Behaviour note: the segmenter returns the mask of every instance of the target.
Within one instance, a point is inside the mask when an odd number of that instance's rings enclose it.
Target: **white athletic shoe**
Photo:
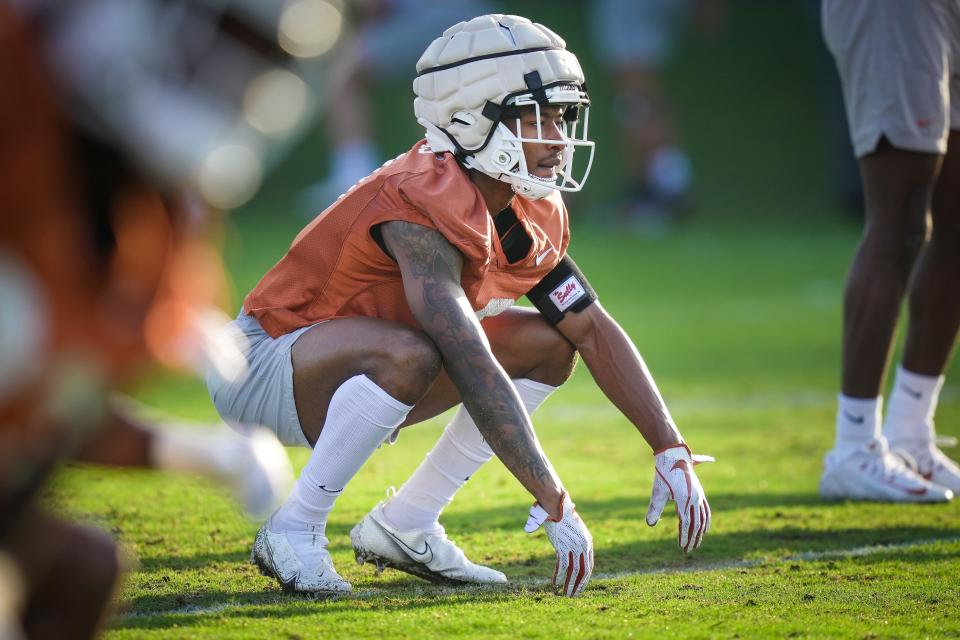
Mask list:
[[[877,438],[851,452],[839,456],[835,450],[828,453],[824,461],[824,471],[820,481],[819,490],[821,496],[828,499],[845,499],[888,502],[947,502],[953,498],[953,491],[928,481],[910,469],[901,458],[891,453],[885,439]]]
[[[898,456],[912,470],[928,481],[951,490],[956,494],[960,492],[960,467],[940,450],[936,443],[919,441],[899,441],[891,444],[891,450],[893,454]]]
[[[367,562],[375,564],[378,572],[387,567],[397,569],[436,583],[454,583],[506,584],[507,580],[504,574],[496,570],[476,564],[467,559],[461,549],[452,541],[448,539],[442,527],[436,532],[402,532],[385,523],[382,511],[383,501],[368,513],[361,522],[352,529],[350,535],[358,564]]]
[[[257,532],[251,556],[251,563],[256,564],[262,574],[266,576],[276,578],[285,592],[302,593],[326,596],[350,593],[353,587],[339,575],[335,569],[329,553],[326,548],[327,540],[324,536],[307,532],[274,532],[270,530],[270,519]]]

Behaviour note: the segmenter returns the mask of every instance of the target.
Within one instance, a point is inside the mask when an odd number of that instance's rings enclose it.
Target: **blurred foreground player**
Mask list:
[[[835,446],[827,455],[819,492],[825,497],[901,502],[944,502],[960,491],[960,468],[938,448],[933,418],[960,322],[960,21],[960,4],[954,0],[864,0],[860,2],[824,0],[822,17],[825,40],[835,58],[842,83],[853,145],[859,160],[866,198],[866,225],[848,276],[844,304],[842,393],[839,398]],[[881,433],[882,387],[904,295],[908,297],[909,321],[902,362],[898,368]]]
[[[157,428],[110,394],[129,384],[146,364],[187,358],[197,365],[228,366],[230,351],[210,348],[205,309],[217,301],[221,274],[218,256],[205,239],[209,208],[238,205],[255,190],[272,143],[295,129],[288,108],[279,125],[262,106],[306,96],[306,89],[277,44],[277,19],[282,3],[127,2],[123,0],[88,0],[70,3],[24,2],[0,5],[0,80],[17,91],[0,91],[0,193],[4,208],[0,216],[0,594],[0,630],[33,638],[90,638],[102,622],[122,566],[114,542],[95,529],[67,523],[43,511],[35,498],[56,465],[70,459],[200,473],[226,482],[247,508],[259,516],[270,512],[292,476],[283,448],[270,432],[251,430],[246,439],[230,431],[200,433]]]
[[[254,544],[253,561],[291,591],[331,594],[350,592],[351,586],[337,574],[327,550],[326,522],[337,498],[372,453],[399,429],[463,404],[429,458],[392,501],[377,506],[350,534],[357,558],[443,582],[504,583],[503,573],[469,562],[436,520],[462,482],[495,454],[536,499],[525,529],[530,533],[543,525],[558,557],[553,584],[564,595],[577,596],[588,583],[593,567],[593,540],[536,438],[528,414],[571,374],[579,351],[603,390],[641,432],[655,452],[654,494],[646,520],[655,525],[668,498],[678,502],[680,544],[686,552],[698,546],[709,527],[710,512],[690,454],[635,347],[604,309],[568,253],[568,215],[559,191],[579,191],[592,162],[593,144],[586,138],[588,101],[580,64],[555,33],[522,17],[493,14],[455,24],[429,46],[417,64],[414,110],[428,137],[357,184],[308,225],[247,298],[233,326],[247,337],[250,376],[230,383],[212,372],[207,380],[213,401],[226,421],[271,425],[284,443],[314,448],[289,500],[261,527]],[[510,308],[521,295],[528,295],[538,310]]]

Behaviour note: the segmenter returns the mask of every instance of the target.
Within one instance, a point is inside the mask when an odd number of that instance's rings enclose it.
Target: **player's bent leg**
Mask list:
[[[396,568],[429,580],[444,582],[502,583],[507,580],[501,572],[470,562],[459,548],[447,538],[438,517],[462,485],[493,456],[493,452],[483,438],[467,411],[461,406],[425,460],[392,499],[377,505],[350,533],[358,562],[374,563],[379,570],[385,567]],[[532,414],[553,391],[568,378],[574,367],[576,354],[571,345],[534,310],[513,309],[483,323],[494,354],[511,377],[515,387],[528,412]],[[411,414],[407,422],[415,422],[447,408],[459,400],[456,389],[445,375],[441,375],[425,398]]]
[[[571,376],[577,361],[577,352],[567,340],[534,309],[513,307],[496,316],[485,319],[482,325],[495,357],[512,380],[525,379],[556,388],[560,386]],[[460,403],[459,392],[445,372],[441,371],[433,385],[423,398],[418,402],[405,421],[403,427],[413,425],[436,416]]]
[[[440,367],[440,357],[434,346],[423,334],[397,324],[366,318],[349,318],[316,325],[300,337],[291,350],[296,411],[305,436],[316,444],[288,500],[283,504],[258,533],[251,558],[264,573],[278,579],[286,591],[333,594],[351,591],[350,585],[337,574],[327,550],[326,522],[335,502],[353,476],[374,451],[403,421],[415,401],[430,387]]]

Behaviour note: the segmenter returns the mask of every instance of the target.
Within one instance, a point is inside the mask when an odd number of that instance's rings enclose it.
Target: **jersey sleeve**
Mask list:
[[[473,264],[482,264],[485,268],[490,259],[493,225],[483,200],[479,193],[450,155],[446,153],[447,158],[437,162],[431,170],[407,176],[398,185],[397,193],[407,207],[421,217],[420,223],[436,229],[455,247],[463,254],[466,261]],[[415,216],[410,222],[418,222]]]

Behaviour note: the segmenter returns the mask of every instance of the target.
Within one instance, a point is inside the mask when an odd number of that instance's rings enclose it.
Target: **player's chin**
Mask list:
[[[556,180],[557,176],[555,167],[538,166],[530,173],[538,178],[545,180]]]

